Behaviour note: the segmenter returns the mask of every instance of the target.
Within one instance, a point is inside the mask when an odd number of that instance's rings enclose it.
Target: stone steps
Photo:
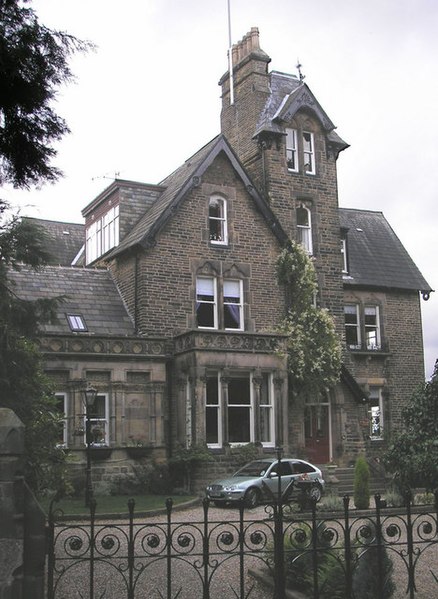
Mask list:
[[[336,488],[336,494],[342,496],[347,494],[352,496],[354,492],[354,467],[344,468],[339,467],[334,471],[329,472],[327,468],[323,466],[321,468],[327,484],[327,491],[331,487]],[[371,495],[378,493],[382,494],[386,492],[387,488],[387,482],[383,472],[374,471],[370,470],[370,482],[369,486]]]

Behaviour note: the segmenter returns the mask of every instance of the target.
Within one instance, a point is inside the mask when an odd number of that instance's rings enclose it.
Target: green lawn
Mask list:
[[[105,495],[95,497],[96,503],[96,514],[128,514],[127,502],[131,497],[126,495],[122,496]],[[134,514],[164,508],[169,495],[141,495],[132,497],[135,501]],[[84,515],[89,513],[89,508],[85,507],[84,497],[65,497],[58,502],[55,506],[63,511],[67,515]],[[174,506],[191,500],[196,498],[193,496],[183,496],[180,495],[172,497]],[[40,498],[39,503],[46,513],[48,512],[50,500],[47,498]]]

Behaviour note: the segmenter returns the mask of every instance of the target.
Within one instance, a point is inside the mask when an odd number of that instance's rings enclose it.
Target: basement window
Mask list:
[[[85,321],[82,315],[80,314],[67,314],[66,317],[71,330],[71,331],[76,332],[84,332],[88,331]]]

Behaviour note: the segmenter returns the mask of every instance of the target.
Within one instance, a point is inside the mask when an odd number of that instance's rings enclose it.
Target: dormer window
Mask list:
[[[119,207],[118,205],[111,208],[99,218],[86,228],[86,264],[89,264],[119,244]]]
[[[296,212],[297,228],[297,240],[311,256],[313,253],[312,237],[311,218],[311,212],[306,206],[302,205],[297,208]]]
[[[216,196],[210,198],[208,208],[209,230],[209,239],[212,244],[219,244],[226,245],[228,241],[227,212],[226,200]]]

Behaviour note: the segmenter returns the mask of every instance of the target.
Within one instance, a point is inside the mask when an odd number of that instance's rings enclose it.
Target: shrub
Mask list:
[[[360,457],[356,460],[354,478],[354,503],[357,509],[368,509],[370,502],[369,480],[370,474],[368,464],[364,457]]]

